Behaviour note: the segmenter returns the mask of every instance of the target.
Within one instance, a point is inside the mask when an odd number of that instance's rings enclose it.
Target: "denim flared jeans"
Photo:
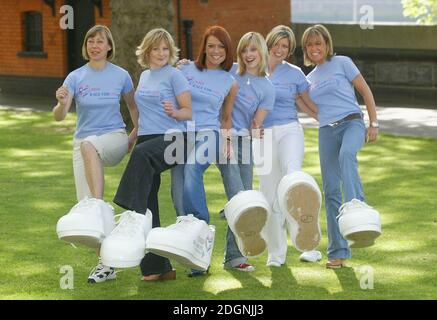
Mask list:
[[[347,259],[351,258],[351,252],[347,242],[340,233],[337,217],[339,213],[338,211],[343,202],[347,202],[355,198],[364,202],[364,195],[358,168],[357,154],[363,146],[365,141],[365,125],[363,119],[353,119],[355,120],[346,121],[334,127],[329,125],[319,128],[319,153],[322,177],[327,220],[328,244],[328,259]]]

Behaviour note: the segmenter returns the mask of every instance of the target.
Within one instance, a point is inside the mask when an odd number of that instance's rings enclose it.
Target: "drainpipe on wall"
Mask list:
[[[181,1],[179,0],[177,0],[177,23],[178,41],[178,48],[180,49],[182,45],[182,40],[181,23]]]
[[[192,43],[192,29],[194,22],[193,20],[182,20],[183,26],[184,26],[184,30],[186,41],[186,46],[187,52],[186,50],[187,55],[187,59],[192,60],[193,60]]]

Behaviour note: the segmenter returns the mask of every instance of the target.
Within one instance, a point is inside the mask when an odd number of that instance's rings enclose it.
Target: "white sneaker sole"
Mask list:
[[[59,239],[67,242],[72,243],[75,245],[81,245],[89,247],[94,249],[99,247],[105,236],[104,234],[98,231],[92,230],[69,230],[67,231],[60,231],[57,233]]]
[[[339,224],[340,232],[343,236],[348,242],[350,248],[362,248],[371,246],[375,243],[375,239],[381,235],[381,226],[379,216],[364,214],[348,214],[339,218]]]
[[[143,255],[141,258],[133,260],[124,260],[110,259],[106,259],[102,257],[101,258],[102,264],[113,268],[130,268],[139,266],[143,257]]]
[[[312,251],[320,244],[321,234],[319,224],[319,213],[321,204],[318,193],[306,183],[300,183],[295,185],[287,191],[287,208],[288,214],[298,223],[298,231],[295,237],[294,244],[299,251]]]
[[[346,239],[348,242],[350,248],[363,248],[372,246],[375,242],[375,240],[381,233],[378,231],[365,230],[367,231],[361,231],[352,233],[348,235]]]
[[[109,276],[103,279],[100,279],[100,278],[97,280],[93,278],[88,278],[87,282],[90,283],[100,283],[110,280],[115,280],[116,278],[116,273],[114,273]],[[90,280],[94,280],[94,282],[90,282]]]
[[[148,241],[146,250],[160,256],[165,257],[171,260],[177,261],[179,263],[192,269],[206,271],[210,265],[208,263],[197,258],[190,252],[182,249],[160,243],[156,243]]]
[[[261,234],[261,232],[267,221],[267,211],[261,207],[252,207],[242,212],[237,218],[234,226],[236,233],[238,247],[243,255],[247,257],[255,257],[262,254],[265,250],[267,245]]]
[[[267,262],[266,266],[269,267],[281,267],[282,265],[280,263],[276,262]]]
[[[303,262],[312,262],[312,263],[320,261],[322,258],[321,253],[320,255],[316,255],[314,254],[310,256],[309,255],[305,255],[305,253],[302,253],[299,258],[300,261]]]

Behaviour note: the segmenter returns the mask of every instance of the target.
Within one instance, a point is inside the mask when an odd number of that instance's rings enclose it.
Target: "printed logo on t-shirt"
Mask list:
[[[139,89],[138,89],[137,92],[138,95],[142,96],[146,96],[158,98],[160,97],[160,91],[158,90]]]
[[[80,87],[79,85],[78,91],[78,95],[81,97],[86,97],[88,95],[90,86],[88,85],[81,85]]]
[[[222,101],[224,100],[224,96],[220,91],[214,90],[206,86],[204,81],[194,79],[194,77],[187,77],[187,79],[191,87],[195,88],[208,95],[216,98],[220,101]]]
[[[279,100],[283,100],[283,99],[287,100],[291,98],[293,98],[294,99],[297,93],[297,86],[294,84],[287,82],[283,82],[275,81],[273,82],[272,82],[275,88],[276,92],[276,99]]]
[[[244,105],[249,107],[249,110],[256,108],[258,98],[252,94],[241,91],[242,92],[238,92],[238,94],[237,98],[241,100]]]
[[[314,92],[322,93],[328,91],[326,90],[331,90],[339,85],[339,81],[335,77],[331,77],[327,79],[322,81],[316,81],[311,83],[310,85],[310,89],[311,91],[316,90],[318,90]]]
[[[117,99],[117,101],[120,97],[120,93],[117,91],[105,91],[98,87],[91,87],[88,85],[80,85],[78,89],[78,95],[80,98],[89,97],[96,97],[99,99]]]

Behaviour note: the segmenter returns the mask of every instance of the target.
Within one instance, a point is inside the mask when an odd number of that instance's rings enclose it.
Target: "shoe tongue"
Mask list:
[[[132,228],[141,226],[138,220],[138,216],[133,212],[131,211],[127,211],[121,215],[120,219],[117,223],[117,231],[124,230]]]
[[[190,223],[198,220],[196,217],[195,219],[193,215],[187,215],[185,216],[181,216],[177,217],[177,222],[176,220],[177,225],[179,223]]]

